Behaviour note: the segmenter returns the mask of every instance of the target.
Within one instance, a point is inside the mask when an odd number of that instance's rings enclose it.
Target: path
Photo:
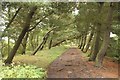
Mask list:
[[[95,67],[93,62],[89,62],[87,61],[87,57],[83,56],[84,52],[83,54],[79,49],[73,48],[71,48],[69,49],[65,52],[57,59],[52,63],[49,65],[47,74],[48,76],[46,77],[51,78],[117,78],[118,76],[118,68],[117,63],[116,63],[112,61],[109,61],[108,63],[108,59],[103,62],[105,62],[104,64],[104,68],[99,68]]]

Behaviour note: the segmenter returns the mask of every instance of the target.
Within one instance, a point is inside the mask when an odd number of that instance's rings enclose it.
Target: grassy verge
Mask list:
[[[47,49],[40,51],[39,50],[35,56],[32,56],[30,55],[31,51],[27,51],[27,54],[25,55],[19,55],[15,56],[14,60],[13,61],[17,64],[21,64],[26,63],[24,64],[28,64],[32,65],[30,64],[37,66],[38,67],[42,67],[40,68],[46,69],[51,62],[52,62],[59,56],[64,52],[65,52],[65,50],[69,47],[62,46],[58,47],[55,47],[49,50]]]

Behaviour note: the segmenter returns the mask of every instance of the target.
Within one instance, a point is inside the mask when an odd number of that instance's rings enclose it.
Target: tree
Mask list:
[[[3,32],[1,37],[3,37],[6,30],[8,29],[14,20],[21,9],[23,7],[20,6],[17,11],[16,11],[14,15],[11,19],[10,21],[9,19],[9,22],[6,27],[4,31],[4,32]],[[8,12],[8,14],[9,14],[9,13]]]
[[[46,43],[51,32],[52,31],[56,28],[54,28],[52,29],[46,33],[44,37],[43,36],[43,40],[37,47],[33,52],[32,55],[35,55],[36,53],[40,48],[41,51],[44,47]]]
[[[98,10],[99,15],[98,16],[99,19],[96,20],[98,20],[96,24],[96,33],[94,37],[95,41],[93,45],[93,49],[94,47],[93,52],[91,55],[89,59],[89,61],[95,61],[97,54],[99,50],[100,44],[100,39],[101,29],[101,25],[100,21],[102,16],[101,17],[102,13],[101,15],[102,11],[101,13],[102,9],[104,3],[99,3]]]
[[[23,48],[21,54],[25,54],[26,52],[27,40],[29,36],[29,32],[27,32],[23,40],[22,41],[22,46]]]
[[[87,44],[86,45],[85,50],[82,52],[86,53],[88,50],[92,39],[94,34],[94,30],[91,30],[88,40]]]
[[[107,49],[110,42],[109,43],[110,39],[110,35],[111,27],[112,19],[114,8],[113,7],[113,3],[110,3],[110,5],[107,17],[106,24],[104,26],[104,31],[103,42],[101,47],[96,58],[96,66],[100,67],[101,65],[102,67],[102,63]]]
[[[34,14],[37,8],[36,6],[35,6],[31,8],[29,14],[28,12],[28,16],[27,16],[25,24],[23,25],[23,29],[18,38],[13,48],[9,54],[7,58],[4,62],[6,63],[4,64],[8,64],[12,63],[12,60],[15,55],[17,50],[18,50],[19,47],[21,42],[22,42],[22,40],[24,37],[29,28],[32,17]]]

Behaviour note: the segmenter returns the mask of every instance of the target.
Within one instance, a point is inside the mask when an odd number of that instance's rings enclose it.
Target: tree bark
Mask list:
[[[92,41],[91,42],[91,47],[90,45],[91,49],[90,47],[90,53],[88,55],[89,58],[92,54],[94,50],[94,46],[95,40],[95,36],[94,36]]]
[[[48,32],[48,34],[47,32],[43,38],[43,40],[40,44],[40,45],[37,46],[37,47],[32,54],[33,55],[35,55],[40,48],[41,51],[44,47],[44,46],[46,43],[49,36],[49,34],[51,31]]]
[[[93,52],[90,57],[89,60],[90,61],[95,61],[98,51],[99,53],[100,40],[101,26],[101,24],[99,20],[98,21],[96,28],[95,41],[93,48],[94,48],[93,51]],[[99,3],[98,10],[98,15],[99,13],[98,18],[101,19],[101,17],[102,13],[101,15],[102,8],[104,3]]]
[[[8,54],[10,51],[10,34],[8,29]]]
[[[58,28],[56,27],[53,28],[47,32],[43,38],[43,40],[40,44],[40,45],[37,46],[37,47],[31,55],[35,55],[40,48],[41,51],[44,47],[46,43],[51,32],[52,31]]]
[[[81,49],[83,44],[83,34],[81,37],[80,46],[79,44],[79,49]]]
[[[95,42],[93,47],[94,49],[93,48],[93,53],[91,55],[89,59],[89,61],[95,61],[98,51],[99,53],[100,40],[100,32],[101,28],[100,30],[101,25],[99,24],[97,27],[95,38]]]
[[[107,24],[103,26],[105,30],[104,29],[104,33],[103,42],[101,48],[96,58],[96,65],[97,67],[101,67],[102,65],[103,60],[107,49],[109,44],[110,38],[110,32],[112,20],[113,10],[113,3],[110,3],[110,8],[108,12],[106,23]]]
[[[83,41],[83,45],[81,49],[81,51],[83,51],[86,43],[87,33],[85,33]]]
[[[30,44],[33,51],[34,51],[35,47],[34,45],[33,38],[34,37],[32,33],[29,39],[30,39]]]
[[[87,42],[85,50],[82,52],[86,53],[88,50],[93,36],[94,32],[93,30],[92,30],[89,37],[88,42]]]
[[[32,7],[29,13],[28,12],[28,16],[27,16],[25,24],[23,25],[23,29],[18,38],[13,48],[9,54],[7,58],[4,62],[6,64],[11,64],[14,57],[22,41],[22,40],[24,37],[29,28],[32,17],[34,14],[37,8],[38,7]]]
[[[51,37],[49,44],[49,49],[51,49],[52,45],[52,41],[53,41]]]
[[[48,49],[51,49],[52,47],[53,41],[53,37],[55,33],[55,31],[54,29],[50,36],[50,41],[49,42]]]
[[[27,32],[23,40],[22,44],[23,48],[21,54],[22,52],[22,55],[26,53],[26,49],[27,41],[29,34],[29,32]]]

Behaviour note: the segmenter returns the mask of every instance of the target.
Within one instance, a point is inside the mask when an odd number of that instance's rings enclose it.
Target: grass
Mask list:
[[[49,50],[47,49],[41,50],[43,51],[38,51],[35,56],[31,56],[30,53],[31,55],[31,51],[27,51],[27,54],[25,55],[19,55],[15,56],[13,61],[15,62],[13,63],[19,64],[23,64],[23,63],[27,64],[31,64],[37,66],[38,67],[42,67],[40,68],[46,69],[51,62],[52,62],[59,56],[64,52],[65,52],[65,50],[69,47],[62,46],[58,46],[60,47],[55,47]]]

